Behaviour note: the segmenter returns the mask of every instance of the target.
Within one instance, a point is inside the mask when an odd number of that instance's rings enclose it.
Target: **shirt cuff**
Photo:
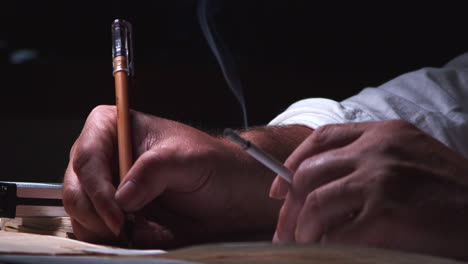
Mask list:
[[[301,100],[293,104],[286,110],[271,121],[268,125],[272,126],[277,125],[303,125],[315,129],[321,126],[329,124],[374,121],[372,118],[360,109],[356,107],[347,106],[330,99],[322,98],[311,98],[307,99]]]

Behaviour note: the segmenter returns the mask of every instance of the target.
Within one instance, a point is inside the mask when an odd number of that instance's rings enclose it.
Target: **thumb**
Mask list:
[[[134,212],[139,210],[163,192],[167,188],[169,176],[167,178],[168,170],[168,166],[167,162],[163,161],[162,157],[154,152],[148,151],[139,157],[119,186],[115,196],[116,201],[123,210],[127,212]]]

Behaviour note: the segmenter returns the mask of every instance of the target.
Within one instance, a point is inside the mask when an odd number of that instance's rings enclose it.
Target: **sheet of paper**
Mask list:
[[[24,233],[0,231],[0,254],[25,254],[48,255],[72,255],[99,254],[106,255],[144,256],[158,255],[166,252],[162,250],[136,250],[119,248],[93,244],[67,238],[53,236]]]
[[[114,248],[79,248],[76,250],[80,250],[87,253],[92,253],[110,255],[115,255],[136,256],[144,256],[155,255],[165,253],[167,252],[163,250],[140,250],[136,249]]]
[[[202,264],[204,263],[173,259],[155,258],[131,257],[126,257],[118,258],[114,257],[96,256],[36,256],[14,255],[0,255],[0,263],[6,263],[37,264],[107,264]]]

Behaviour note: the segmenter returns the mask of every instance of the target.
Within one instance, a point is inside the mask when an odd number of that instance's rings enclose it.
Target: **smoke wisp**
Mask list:
[[[223,1],[217,0],[212,1],[208,0],[199,0],[197,12],[198,21],[201,27],[202,32],[220,67],[224,77],[229,87],[240,104],[242,111],[245,130],[248,126],[247,111],[243,90],[241,83],[238,69],[232,54],[225,43],[217,30],[215,20],[214,22],[215,5]]]

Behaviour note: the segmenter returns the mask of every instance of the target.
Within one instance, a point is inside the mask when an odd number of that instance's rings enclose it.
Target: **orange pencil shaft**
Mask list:
[[[129,86],[128,73],[125,71],[117,71],[114,76],[115,80],[116,103],[117,111],[117,127],[118,145],[119,165],[120,181],[122,181],[132,166],[133,161],[133,157],[131,139],[130,115],[128,93]],[[119,63],[125,63],[126,58],[122,56],[114,58],[114,64]]]
[[[120,19],[116,19],[112,25],[112,33],[113,43],[112,47],[113,67],[113,71],[115,82],[116,105],[117,113],[117,133],[120,182],[124,180],[133,163],[133,154],[131,128],[130,123],[129,98],[129,76],[133,76],[133,62],[132,39],[132,28],[130,23]],[[133,229],[135,219],[134,215],[126,213],[126,220],[123,231],[125,235],[128,247],[132,249]]]

